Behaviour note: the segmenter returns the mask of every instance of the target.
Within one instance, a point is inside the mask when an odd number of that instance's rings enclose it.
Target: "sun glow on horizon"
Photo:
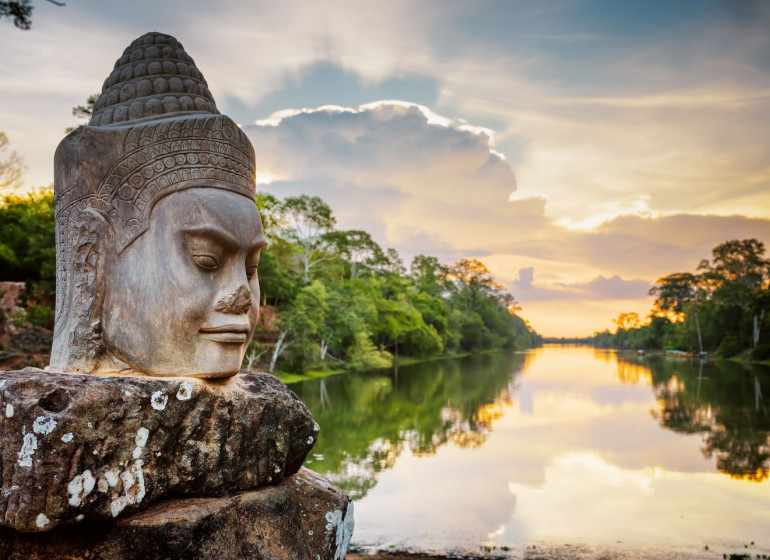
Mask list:
[[[576,300],[564,300],[529,302],[522,303],[521,315],[527,319],[538,333],[545,337],[568,338],[582,338],[607,329],[614,331],[615,327],[613,321],[620,312],[635,312],[642,318],[649,316],[652,306],[652,297],[636,299],[598,301]]]

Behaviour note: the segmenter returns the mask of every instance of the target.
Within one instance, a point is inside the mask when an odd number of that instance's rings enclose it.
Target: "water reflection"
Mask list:
[[[324,473],[356,499],[362,498],[376,482],[376,473],[392,467],[406,447],[415,456],[431,455],[448,442],[467,448],[478,447],[486,440],[494,422],[512,402],[515,373],[521,369],[526,359],[524,354],[503,355],[495,354],[402,367],[395,371],[341,376],[295,384],[292,388],[311,410],[322,431],[307,465]]]
[[[325,474],[352,493],[357,502],[354,542],[365,548],[410,550],[431,553],[479,554],[481,546],[495,547],[495,554],[526,558],[533,545],[547,557],[593,558],[631,557],[635,558],[698,557],[707,545],[716,557],[734,552],[756,552],[770,553],[770,484],[731,479],[719,471],[757,480],[766,478],[768,429],[764,398],[769,378],[764,370],[719,369],[714,366],[650,359],[620,358],[613,352],[577,347],[549,346],[526,355],[492,356],[425,364],[389,373],[351,374],[293,386],[323,427],[310,467]]]
[[[626,357],[619,360],[619,379],[624,382],[628,378],[620,373],[621,368],[648,370],[658,406],[652,413],[662,426],[680,433],[701,434],[703,443],[702,452],[706,458],[715,457],[717,470],[733,477],[759,482],[767,480],[770,475],[770,417],[762,389],[770,387],[770,369],[762,366],[748,366],[733,362],[708,363],[658,357],[645,358],[641,365]]]

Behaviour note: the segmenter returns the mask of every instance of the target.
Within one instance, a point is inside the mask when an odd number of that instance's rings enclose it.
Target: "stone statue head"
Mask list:
[[[237,373],[257,322],[259,299],[257,265],[264,237],[255,202],[255,161],[253,148],[246,136],[231,119],[219,113],[203,77],[177,39],[160,33],[147,33],[129,45],[104,84],[89,124],[76,129],[61,142],[55,155],[55,203],[57,259],[57,303],[51,369],[70,372],[143,374],[161,376],[227,377]]]

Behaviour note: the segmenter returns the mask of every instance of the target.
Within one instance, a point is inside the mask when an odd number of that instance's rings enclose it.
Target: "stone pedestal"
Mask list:
[[[0,524],[21,531],[47,531],[61,525],[112,519],[140,511],[157,501],[173,497],[212,497],[250,490],[275,483],[298,470],[317,437],[318,428],[304,404],[271,374],[245,372],[223,381],[204,381],[188,378],[119,377],[55,373],[30,368],[14,372],[0,372]]]
[[[316,473],[302,467],[298,473],[283,480],[280,484],[221,498],[193,498],[158,502],[141,513],[121,518],[114,522],[83,525],[36,534],[23,533],[9,529],[0,529],[0,560],[81,560],[88,559],[111,560],[339,560],[344,558],[353,528],[353,504],[341,490]]]

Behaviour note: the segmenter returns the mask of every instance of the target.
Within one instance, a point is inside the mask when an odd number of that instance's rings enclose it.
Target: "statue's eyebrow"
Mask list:
[[[263,233],[258,236],[256,240],[252,245],[250,249],[251,251],[260,250],[264,248],[266,244],[266,237]]]
[[[213,224],[187,227],[181,230],[186,235],[190,234],[201,237],[209,237],[219,244],[236,250],[242,246],[240,242],[227,231]],[[266,242],[264,233],[257,238],[258,239],[247,248],[251,251],[263,248]]]

